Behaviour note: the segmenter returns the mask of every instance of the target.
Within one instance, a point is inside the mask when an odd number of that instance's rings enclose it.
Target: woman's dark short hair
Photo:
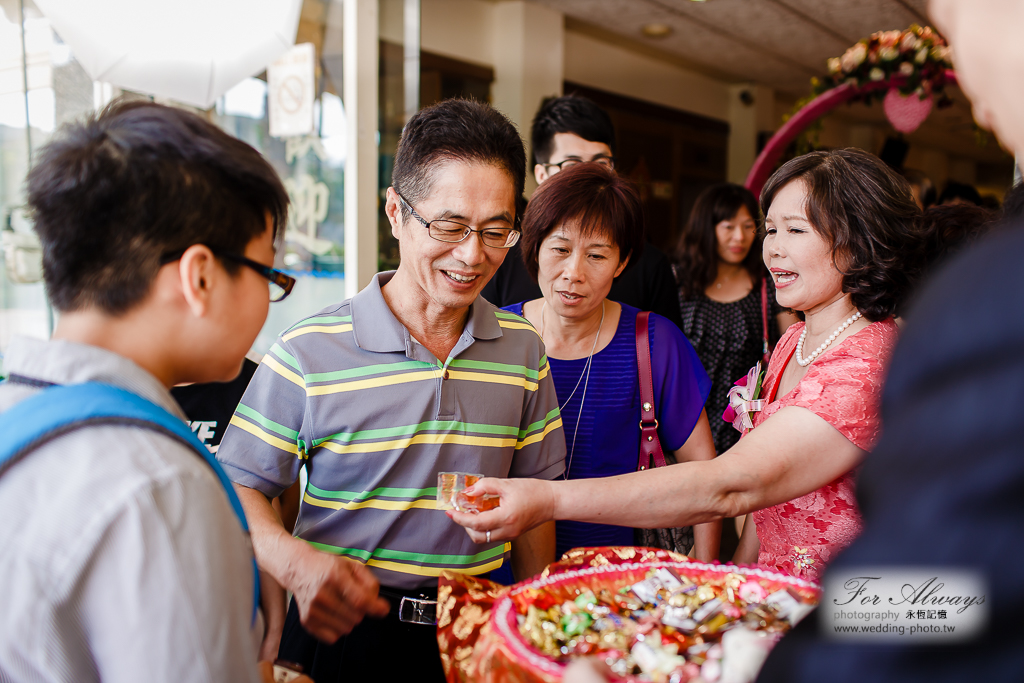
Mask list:
[[[408,122],[402,133],[396,154],[392,178],[392,187],[414,205],[426,199],[433,184],[434,174],[442,163],[454,161],[488,163],[506,172],[513,186],[514,196],[519,197],[523,194],[525,183],[525,151],[523,143],[514,125],[502,114],[488,104],[464,99],[452,98],[420,110]],[[403,217],[408,218],[407,208],[403,205],[401,209]]]
[[[114,316],[125,312],[147,296],[165,255],[198,244],[239,254],[267,229],[266,216],[271,216],[275,238],[287,219],[288,196],[276,172],[259,152],[194,113],[145,101],[120,99],[82,122],[66,125],[42,151],[27,180],[28,205],[43,248],[43,270],[48,296],[56,309],[65,313],[93,306]],[[233,275],[240,265],[222,259],[223,267]]]
[[[731,183],[721,183],[707,188],[698,196],[686,225],[678,241],[676,252],[677,271],[682,297],[688,299],[698,296],[716,279],[719,259],[716,228],[721,221],[732,219],[741,208],[745,207],[756,224],[760,223],[760,210],[757,199],[747,188]],[[742,264],[749,273],[756,287],[765,275],[761,252],[762,234],[757,231],[754,241]]]
[[[807,219],[830,247],[834,265],[842,274],[842,291],[851,295],[852,302],[869,321],[879,321],[894,315],[909,292],[916,274],[915,260],[919,241],[915,226],[920,214],[907,181],[875,156],[857,148],[813,152],[787,162],[769,178],[761,194],[761,208],[766,217],[775,195],[789,183],[799,180],[807,185]]]
[[[561,225],[570,224],[578,227],[584,236],[606,231],[618,247],[621,260],[641,252],[644,242],[643,210],[639,195],[630,183],[603,165],[592,163],[582,163],[563,170],[550,178],[535,192],[528,205],[522,225],[522,255],[529,274],[536,282],[538,275],[538,257],[540,245],[552,230]],[[633,265],[634,257],[627,266]]]

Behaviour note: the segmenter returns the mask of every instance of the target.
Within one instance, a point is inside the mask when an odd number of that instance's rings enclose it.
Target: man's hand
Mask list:
[[[256,557],[260,568],[275,578],[279,584],[293,593],[299,610],[300,621],[309,633],[323,642],[333,643],[353,629],[366,615],[380,617],[387,616],[389,604],[378,596],[379,583],[367,568],[353,560],[319,551],[288,532],[266,496],[262,492],[234,484],[250,527]],[[270,619],[269,625],[276,628],[277,622]]]
[[[554,509],[554,486],[552,482],[536,479],[507,479],[485,478],[463,491],[466,496],[498,495],[500,499],[499,507],[479,514],[448,510],[447,514],[451,519],[465,528],[470,538],[476,543],[510,540],[539,525],[553,519]]]
[[[300,621],[308,632],[322,642],[333,643],[349,632],[366,616],[382,618],[388,614],[390,607],[389,603],[378,595],[379,583],[368,568],[355,561],[309,548],[297,561],[293,569],[294,579],[289,583],[299,610]]]

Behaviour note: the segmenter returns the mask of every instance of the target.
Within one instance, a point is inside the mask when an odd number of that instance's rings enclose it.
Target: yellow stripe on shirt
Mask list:
[[[283,336],[282,340],[286,342],[296,337],[311,333],[321,333],[334,334],[346,332],[352,330],[352,324],[343,324],[339,325],[324,326],[320,325],[313,325],[299,328],[288,333]]]
[[[403,511],[411,509],[421,509],[436,510],[436,499],[405,500],[400,501],[376,499],[372,498],[358,501],[340,501],[324,500],[313,497],[304,492],[303,501],[313,506],[338,510],[356,510],[365,508],[398,511]]]
[[[438,567],[411,565],[385,560],[380,560],[372,558],[365,564],[398,573],[410,574],[422,576],[437,577],[444,571],[472,575],[479,575],[499,568],[503,562],[503,558],[499,558],[486,564],[469,567]]]
[[[253,435],[268,444],[294,455],[299,455],[298,445],[293,442],[289,442],[267,433],[254,424],[243,419],[236,414],[231,419],[229,423]]]
[[[528,445],[541,441],[552,431],[562,426],[562,421],[560,416],[548,424],[543,431],[529,436],[516,444],[516,451]]]
[[[262,364],[269,367],[282,377],[305,389],[305,383],[302,377],[284,365],[270,354],[266,354],[263,359]]]
[[[526,322],[516,322],[499,319],[498,323],[500,327],[508,329],[527,330],[535,333],[539,338],[540,336],[536,329],[530,324]]]
[[[522,387],[529,391],[536,391],[538,388],[538,383],[521,376],[515,376],[495,374],[490,373],[449,370],[450,379],[484,382]]]
[[[401,373],[369,379],[307,387],[307,396],[316,396],[347,392],[426,380],[434,380],[437,376],[437,371],[432,370]]]
[[[318,446],[339,454],[365,453],[404,449],[412,445],[435,444],[454,444],[474,446],[500,448],[516,446],[517,442],[516,438],[473,436],[455,433],[441,433],[439,434],[422,434],[393,440],[377,442],[367,442],[351,444],[340,444],[330,441],[325,441]]]

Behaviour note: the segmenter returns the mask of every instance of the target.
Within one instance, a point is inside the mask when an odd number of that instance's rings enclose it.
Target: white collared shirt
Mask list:
[[[0,476],[0,681],[99,681],[118,683],[259,681],[256,662],[263,620],[252,623],[253,580],[251,547],[210,467],[186,446],[157,432],[129,426],[95,426],[74,431],[37,449]],[[14,338],[6,353],[4,373],[57,384],[99,381],[123,387],[186,419],[168,391],[151,375],[127,359],[100,348],[68,342]],[[0,383],[0,413],[39,390],[22,383]]]

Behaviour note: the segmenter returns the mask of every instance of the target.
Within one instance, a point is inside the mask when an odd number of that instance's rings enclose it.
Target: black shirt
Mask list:
[[[227,426],[259,364],[245,358],[240,374],[234,379],[228,382],[207,383],[173,387],[171,393],[188,418],[192,430],[212,453],[216,453]]]

